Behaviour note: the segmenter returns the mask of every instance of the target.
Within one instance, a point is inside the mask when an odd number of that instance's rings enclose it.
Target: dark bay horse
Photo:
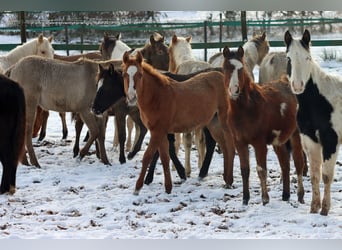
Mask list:
[[[286,45],[286,54],[288,59],[287,68],[287,73],[293,93],[295,93],[299,104],[297,118],[302,140],[303,148],[309,160],[311,181],[312,187],[311,213],[317,213],[321,208],[320,215],[328,215],[331,205],[331,199],[330,195],[331,185],[334,180],[334,170],[340,145],[342,141],[342,121],[341,117],[342,109],[342,80],[341,76],[329,74],[323,71],[319,65],[314,59],[310,51],[311,41],[310,32],[305,30],[301,39],[293,39],[289,31],[285,33],[284,38]],[[324,193],[322,203],[320,196],[320,181],[322,177],[324,185]]]
[[[25,152],[25,121],[26,117],[25,112],[25,98],[23,90],[17,83],[1,74],[0,75],[0,148],[0,159],[3,169],[0,190],[0,194],[8,192],[12,194],[15,192],[16,182],[16,173],[18,164]]]
[[[227,91],[224,85],[222,73],[214,71],[200,74],[184,82],[180,83],[169,78],[160,73],[148,64],[143,62],[143,58],[139,50],[136,56],[130,56],[129,52],[126,52],[123,57],[123,67],[124,85],[127,101],[129,105],[138,105],[141,118],[143,122],[150,132],[150,140],[147,148],[143,156],[141,172],[137,181],[134,194],[138,194],[143,185],[144,180],[147,169],[156,151],[158,150],[163,167],[165,184],[165,192],[170,193],[172,189],[172,185],[169,164],[169,146],[166,134],[188,132],[206,126],[214,117],[216,112],[224,130],[224,137],[228,140],[230,132],[227,123]]]
[[[240,46],[237,51],[232,51],[226,46],[223,51],[224,58],[225,58],[223,66],[225,84],[228,88],[229,98],[228,122],[234,138],[236,148],[239,154],[241,171],[243,182],[243,204],[247,205],[250,198],[249,187],[249,178],[250,170],[248,145],[252,145],[255,151],[257,166],[257,172],[261,183],[262,195],[262,201],[265,206],[269,201],[269,197],[267,189],[267,171],[266,167],[267,157],[267,145],[272,145],[278,158],[282,172],[283,182],[283,189],[282,200],[288,200],[290,196],[290,157],[287,151],[285,143],[289,140],[291,141],[293,157],[297,173],[298,181],[297,194],[299,202],[303,203],[304,190],[302,178],[304,163],[296,117],[297,111],[297,102],[296,98],[291,91],[289,85],[285,80],[276,82],[266,83],[262,85],[255,84],[247,70],[246,63],[244,59],[244,49]]]

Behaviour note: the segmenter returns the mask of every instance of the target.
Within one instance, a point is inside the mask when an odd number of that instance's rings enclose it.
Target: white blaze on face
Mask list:
[[[125,52],[131,50],[131,48],[120,40],[117,40],[115,44],[114,48],[111,55],[111,59],[115,59],[122,60],[122,58]]]
[[[243,64],[239,61],[235,59],[232,59],[228,61],[235,67],[232,73],[229,85],[229,93],[232,99],[237,99],[239,94],[239,87],[238,70],[241,69],[243,66]]]
[[[128,85],[127,98],[129,105],[135,105],[137,97],[136,96],[136,92],[134,88],[134,76],[137,71],[137,67],[132,65],[127,68],[127,73],[129,78],[128,81],[129,84]]]
[[[103,84],[103,78],[102,78],[98,81],[97,88],[97,93],[102,86]]]

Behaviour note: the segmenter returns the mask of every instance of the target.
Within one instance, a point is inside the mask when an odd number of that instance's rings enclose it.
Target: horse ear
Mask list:
[[[122,35],[121,37],[121,31],[116,37],[117,40],[121,40]]]
[[[98,64],[98,69],[99,73],[103,72],[104,69],[102,65],[100,64]]]
[[[154,38],[154,35],[151,35],[150,38],[150,44],[152,45],[156,42]]]
[[[126,51],[123,56],[123,63],[127,64],[125,63],[127,63],[129,59],[129,54],[131,54],[127,51]]]
[[[187,37],[186,40],[188,43],[191,43],[192,39],[192,36],[191,35]]]
[[[172,42],[173,44],[177,43],[178,39],[176,35],[174,34],[172,37]]]
[[[230,51],[228,47],[229,46],[225,46],[223,50],[223,55],[226,59],[227,58],[229,53],[230,53]]]
[[[43,38],[44,38],[42,33],[40,34],[39,34],[38,38],[38,42],[41,43],[43,42]]]
[[[238,51],[237,51],[239,56],[242,58],[243,58],[244,54],[244,50],[242,46],[239,46]]]
[[[136,59],[139,64],[141,64],[143,60],[143,57],[140,51],[138,51],[137,54]]]
[[[255,31],[254,30],[252,36],[255,37],[257,35]]]
[[[310,33],[306,28],[303,34],[302,40],[309,48],[309,46],[311,39]]]
[[[285,43],[287,47],[288,47],[293,39],[288,29],[285,33],[284,38]]]
[[[107,31],[106,33],[105,31],[103,36],[104,40],[108,40],[109,37]]]
[[[265,30],[262,34],[262,38],[261,36],[262,40],[264,40],[266,39],[266,33]]]
[[[53,40],[53,35],[52,35],[48,37],[48,40],[51,44]]]

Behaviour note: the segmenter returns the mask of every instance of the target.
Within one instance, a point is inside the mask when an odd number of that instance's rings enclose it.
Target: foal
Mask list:
[[[224,85],[222,73],[214,72],[202,73],[184,82],[180,83],[169,78],[161,74],[148,64],[143,62],[143,57],[139,51],[136,57],[131,57],[127,51],[123,57],[123,64],[124,86],[128,104],[133,106],[137,103],[139,108],[141,117],[143,122],[150,132],[150,140],[142,161],[142,170],[136,183],[135,194],[138,194],[143,185],[144,178],[149,164],[154,154],[158,149],[164,172],[165,186],[166,193],[170,193],[172,189],[172,185],[169,164],[169,158],[167,134],[172,133],[188,132],[194,129],[200,128],[210,123],[216,112],[224,130],[224,136],[228,138],[229,130],[227,124],[227,91]]]
[[[241,171],[243,182],[243,204],[247,205],[250,198],[249,189],[249,176],[250,172],[249,159],[249,152],[248,145],[251,144],[254,148],[256,156],[257,166],[257,172],[261,183],[262,195],[262,201],[265,206],[269,201],[269,196],[267,190],[267,172],[266,167],[267,147],[268,143],[272,145],[276,153],[282,170],[283,182],[283,189],[282,200],[288,200],[290,196],[290,182],[289,178],[290,164],[290,159],[285,143],[290,139],[294,154],[293,156],[298,177],[298,187],[297,191],[298,201],[303,203],[304,190],[302,180],[303,167],[304,161],[300,141],[299,132],[297,128],[296,116],[297,102],[295,97],[292,93],[287,82],[283,81],[267,83],[261,86],[254,83],[247,71],[246,64],[243,58],[244,54],[244,49],[240,46],[237,51],[232,51],[226,46],[223,51],[224,58],[225,58],[223,66],[224,76],[224,82],[228,88],[229,98],[228,122],[232,132],[236,148],[239,154]]]

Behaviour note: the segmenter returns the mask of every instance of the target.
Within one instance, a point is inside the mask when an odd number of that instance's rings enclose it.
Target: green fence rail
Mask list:
[[[158,23],[147,23],[125,24],[115,25],[103,20],[101,22],[107,24],[103,25],[83,24],[77,24],[51,25],[43,21],[40,27],[26,27],[26,32],[50,32],[65,31],[66,35],[66,44],[53,44],[54,50],[65,50],[68,54],[70,50],[88,51],[99,50],[99,44],[82,44],[82,39],[80,44],[72,44],[68,42],[68,33],[72,30],[79,30],[85,33],[86,32],[92,30],[98,30],[114,32],[119,32],[146,31],[151,32],[156,31],[186,29],[200,28],[204,29],[204,43],[192,43],[192,49],[205,49],[205,61],[207,54],[207,49],[222,49],[226,44],[230,47],[236,47],[242,44],[244,41],[230,41],[224,42],[222,39],[222,27],[235,26],[241,26],[241,20],[213,22],[209,21],[199,22],[192,22],[182,23],[178,22]],[[309,27],[314,25],[339,24],[342,26],[342,18],[300,18],[294,19],[275,20],[247,20],[247,27],[259,27],[264,30],[268,27],[292,27],[297,26],[302,28]],[[209,42],[206,40],[208,27],[220,27],[219,42]],[[342,40],[316,40],[312,41],[312,46],[342,46]],[[12,32],[20,33],[20,27],[0,27],[0,33]],[[0,51],[8,51],[16,47],[19,44],[0,44]],[[273,47],[280,47],[284,46],[284,41],[270,41],[270,45]],[[145,44],[139,43],[133,43],[127,42],[128,45],[133,48],[141,47]]]

